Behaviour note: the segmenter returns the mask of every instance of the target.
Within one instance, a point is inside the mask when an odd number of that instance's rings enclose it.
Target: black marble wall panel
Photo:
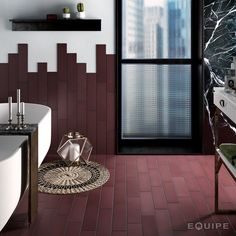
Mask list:
[[[213,104],[213,87],[224,86],[224,77],[229,72],[233,59],[236,55],[236,0],[205,0],[204,5],[204,63],[205,67],[204,86],[204,100],[206,108],[206,114],[205,119],[206,129],[204,129],[204,136],[205,140],[204,145],[204,149],[206,153],[213,153],[214,149],[213,142],[214,142],[211,124],[215,108]],[[233,130],[229,128],[229,124],[223,122],[221,133],[220,142],[236,142],[236,136]]]

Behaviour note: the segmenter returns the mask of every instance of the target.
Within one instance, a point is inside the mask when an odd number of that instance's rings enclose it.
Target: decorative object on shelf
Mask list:
[[[54,194],[70,194],[88,191],[97,188],[101,186],[107,182],[110,176],[108,169],[104,167],[104,166],[94,162],[88,161],[87,164],[82,163],[79,166],[75,163],[68,167],[64,161],[60,160],[55,161],[50,163],[45,163],[40,166],[38,176],[38,188],[39,192]]]
[[[84,4],[82,3],[78,3],[77,5],[77,9],[78,11],[76,15],[78,17],[76,18],[83,19],[85,18],[85,15]]]
[[[57,20],[57,15],[55,14],[47,14],[46,19],[49,21],[53,20]]]
[[[230,93],[234,95],[236,94],[236,57],[233,57],[233,61],[230,66],[230,69],[227,69],[227,70],[226,74],[224,78],[225,78],[224,83],[225,92]]]
[[[63,12],[62,17],[65,19],[69,19],[70,17],[70,8],[69,7],[65,7],[64,9],[63,7]]]
[[[90,156],[93,148],[87,137],[86,137],[82,135],[78,132],[69,132],[62,137],[61,141],[57,150],[57,152],[59,155],[65,162],[68,166],[72,165],[74,162],[86,164],[89,159]]]

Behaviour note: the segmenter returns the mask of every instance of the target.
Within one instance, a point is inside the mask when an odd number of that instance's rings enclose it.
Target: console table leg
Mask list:
[[[29,223],[32,223],[34,219],[37,214],[38,202],[38,130],[37,130],[31,134],[29,138],[29,145],[30,153],[29,158],[30,156],[29,164],[30,168],[29,169],[29,190],[28,209],[28,215]]]
[[[218,206],[219,195],[218,186],[218,179],[219,175],[218,164],[218,158],[216,154],[215,156],[215,213],[217,213],[219,209]]]

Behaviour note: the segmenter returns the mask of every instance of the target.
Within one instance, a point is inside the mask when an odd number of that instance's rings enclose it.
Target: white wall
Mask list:
[[[102,19],[102,31],[77,31],[70,31],[66,32],[60,31],[56,32],[44,31],[11,31],[11,24],[8,19],[19,18],[39,18],[43,19],[46,18],[46,14],[55,13],[61,16],[62,8],[68,5],[72,11],[76,12],[76,6],[81,0],[16,0],[1,0],[0,15],[0,63],[4,63],[8,62],[8,53],[17,53],[17,43],[27,43],[28,45],[29,62],[28,69],[31,73],[37,71],[37,62],[48,62],[48,71],[57,71],[57,60],[56,55],[57,43],[66,43],[68,52],[71,53],[77,53],[77,61],[80,62],[87,63],[87,72],[96,72],[95,57],[95,44],[107,44],[107,53],[115,54],[115,0],[83,0],[85,7],[87,18],[97,18]]]

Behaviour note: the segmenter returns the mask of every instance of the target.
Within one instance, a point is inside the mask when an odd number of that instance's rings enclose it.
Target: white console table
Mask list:
[[[216,107],[216,111],[214,117],[214,121],[215,143],[215,195],[215,213],[222,214],[228,214],[232,213],[235,214],[236,210],[227,210],[219,209],[219,181],[218,183],[219,176],[219,172],[222,165],[223,164],[226,168],[234,180],[236,181],[236,170],[235,168],[229,161],[222,152],[219,147],[218,139],[219,123],[219,117],[220,113],[222,113],[228,117],[226,118],[228,118],[236,124],[236,96],[233,95],[225,92],[223,87],[218,87],[214,88],[214,104]]]

